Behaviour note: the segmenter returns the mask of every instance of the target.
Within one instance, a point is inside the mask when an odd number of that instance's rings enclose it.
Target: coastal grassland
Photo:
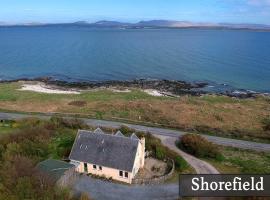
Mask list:
[[[214,166],[222,173],[233,173],[254,174],[269,174],[270,172],[270,153],[258,152],[253,151],[249,150],[243,150],[235,148],[229,147],[220,147],[220,150],[225,158],[221,161],[219,161],[211,159],[206,159],[206,161],[210,163]]]
[[[230,147],[221,146],[214,144],[206,139],[197,134],[187,134],[182,137],[176,142],[177,147],[181,149],[186,152],[206,161],[206,162],[210,163],[217,168],[219,172],[226,174],[240,173],[243,174],[270,174],[270,152],[259,152],[251,150],[247,150]]]
[[[201,97],[184,95],[179,98],[169,97],[160,97],[152,96],[138,89],[131,89],[131,92],[116,92],[107,89],[103,89],[83,92],[80,94],[47,94],[28,91],[18,91],[22,83],[18,82],[12,83],[4,83],[0,84],[0,109],[3,110],[25,112],[52,112],[71,113],[100,119],[119,120],[128,120],[135,123],[143,123],[147,122],[157,126],[169,127],[188,131],[250,140],[270,142],[270,133],[263,122],[267,122],[270,116],[270,99],[266,97],[261,97],[246,99],[238,99],[225,96],[207,95]]]

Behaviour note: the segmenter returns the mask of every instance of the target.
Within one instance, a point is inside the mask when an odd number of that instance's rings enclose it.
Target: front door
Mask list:
[[[88,173],[88,167],[87,163],[84,163],[84,172],[87,173]]]

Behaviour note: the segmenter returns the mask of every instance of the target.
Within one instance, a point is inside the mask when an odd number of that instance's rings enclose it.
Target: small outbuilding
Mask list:
[[[37,168],[43,173],[47,175],[53,179],[56,183],[58,185],[64,187],[69,185],[75,180],[76,176],[75,167],[74,165],[63,161],[51,159],[48,159],[41,162],[37,165]]]

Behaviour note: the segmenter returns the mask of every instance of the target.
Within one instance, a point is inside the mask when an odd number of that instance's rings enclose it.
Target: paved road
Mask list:
[[[179,195],[179,188],[178,183],[169,184],[153,185],[127,185],[114,183],[97,179],[93,179],[93,178],[83,175],[74,183],[73,189],[75,193],[87,192],[93,199],[104,200],[124,200],[122,199],[129,200],[139,200],[137,199],[146,200],[174,200],[178,199]]]
[[[180,155],[182,157],[193,167],[197,174],[219,174],[218,170],[210,164],[193,156],[186,153],[182,151],[178,148],[176,147],[175,143],[177,139],[177,138],[172,137],[164,136],[159,135],[158,138],[160,138],[163,144]]]
[[[149,132],[155,135],[160,135],[177,138],[186,134],[186,132],[167,129],[163,128],[149,127],[140,125],[136,125],[118,122],[91,119],[81,118],[83,120],[89,125],[95,126],[119,128],[122,125],[124,125],[139,131]],[[247,141],[233,139],[213,136],[205,135],[202,136],[214,143],[225,146],[237,147],[238,148],[260,151],[270,152],[270,144],[259,143]],[[0,112],[0,119],[19,119],[27,117],[29,117],[32,115],[26,114],[2,113]],[[33,115],[36,117],[43,118],[45,119],[50,117],[52,115],[48,114],[45,114],[41,115]]]

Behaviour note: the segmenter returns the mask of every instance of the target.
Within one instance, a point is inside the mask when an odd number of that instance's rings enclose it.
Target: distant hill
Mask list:
[[[138,25],[136,26],[151,27],[176,27],[174,28],[181,27],[188,27],[211,26],[217,26],[217,24],[205,23],[197,23],[186,21],[182,21],[164,20],[153,20],[149,21],[141,21],[135,25]]]
[[[264,30],[270,30],[270,25],[258,24],[244,24],[222,23],[202,23],[185,21],[165,20],[156,20],[142,21],[135,23],[130,23],[114,21],[110,21],[102,20],[103,21],[98,21],[93,23],[89,23],[85,21],[80,21],[72,23],[45,24],[39,23],[35,23],[13,24],[9,24],[4,22],[0,22],[0,26],[84,26],[98,28],[130,28],[130,29],[134,28],[138,29],[143,28],[204,28],[227,29],[241,29]]]
[[[108,21],[102,20],[104,21],[100,21],[90,24],[90,25],[94,26],[98,26],[113,27],[113,26],[116,27],[123,27],[132,26],[132,24],[130,23],[124,23],[116,21]]]

